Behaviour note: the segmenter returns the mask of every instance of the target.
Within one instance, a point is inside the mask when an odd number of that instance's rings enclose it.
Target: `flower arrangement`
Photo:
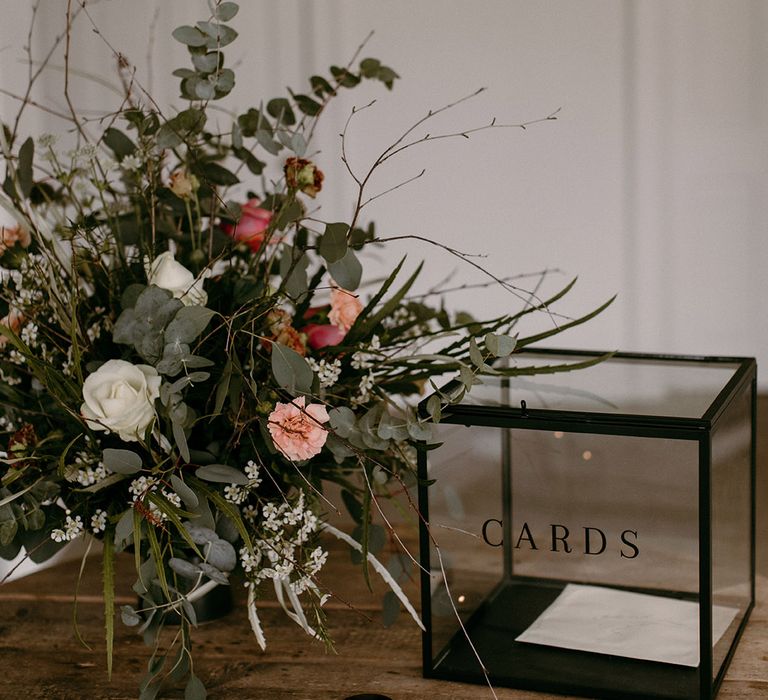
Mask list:
[[[102,544],[106,639],[110,672],[114,629],[114,558],[122,551],[135,557],[137,606],[122,606],[122,622],[138,629],[155,652],[141,692],[153,698],[167,676],[186,678],[186,698],[205,698],[204,683],[195,675],[190,646],[197,598],[236,575],[248,589],[248,614],[258,645],[267,644],[257,611],[264,588],[272,587],[288,616],[313,636],[325,638],[322,606],[328,594],[315,581],[328,556],[318,535],[325,530],[359,551],[389,582],[396,597],[416,616],[398,585],[374,556],[377,525],[373,497],[390,496],[415,479],[415,450],[428,448],[431,424],[485,373],[517,373],[514,362],[496,370],[493,360],[590,318],[605,307],[525,339],[511,334],[520,319],[559,300],[572,285],[545,302],[532,295],[521,311],[482,323],[408,296],[419,270],[403,281],[401,260],[382,283],[363,292],[360,252],[379,241],[373,225],[358,225],[367,178],[354,176],[361,196],[349,222],[322,222],[306,206],[330,184],[308,154],[314,126],[335,94],[370,79],[391,89],[398,75],[371,57],[311,78],[309,94],[290,94],[237,114],[225,127],[209,118],[209,105],[230,93],[236,79],[221,50],[238,36],[228,23],[238,11],[236,3],[216,1],[207,20],[175,29],[173,36],[188,47],[192,66],[175,71],[186,106],[171,117],[129,84],[123,107],[97,135],[73,110],[70,117],[77,143],[65,153],[51,135],[22,138],[19,118],[0,135],[5,173],[0,205],[14,221],[0,236],[0,457],[0,557],[13,560],[23,548],[34,562],[44,561],[73,539],[88,533]],[[326,523],[323,483],[339,483],[344,504],[357,524],[353,533],[344,533]],[[449,396],[438,390],[428,402],[428,416],[415,411],[426,384],[446,374],[459,379],[463,391]],[[180,625],[175,649],[164,648],[160,632],[171,617]],[[262,177],[268,162],[278,163],[283,173],[274,182]],[[525,373],[566,371],[579,364],[526,368]],[[407,144],[402,139],[384,153],[388,157]],[[253,192],[246,178],[262,183]]]

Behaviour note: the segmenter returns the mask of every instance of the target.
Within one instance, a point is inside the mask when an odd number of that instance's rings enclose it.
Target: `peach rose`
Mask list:
[[[330,301],[331,309],[328,315],[329,321],[345,333],[347,333],[364,307],[358,297],[350,292],[341,288],[334,286],[331,292],[331,299]]]
[[[253,252],[257,252],[263,243],[266,235],[266,231],[273,216],[272,212],[260,207],[260,199],[252,198],[242,206],[240,218],[236,224],[222,223],[221,227],[225,234],[231,237],[235,242],[247,244]]]
[[[328,436],[328,431],[319,424],[329,421],[329,417],[326,408],[321,404],[310,404],[305,407],[305,397],[298,397],[288,404],[278,402],[268,418],[268,429],[277,448],[288,459],[294,461],[303,461],[319,454]]]
[[[0,320],[0,325],[5,326],[17,334],[25,320],[24,314],[16,309],[11,309],[7,315]],[[4,348],[8,341],[5,335],[0,335],[0,348]]]
[[[31,236],[29,231],[18,225],[14,227],[0,227],[0,256],[8,249],[12,247],[18,243],[21,247],[26,248],[31,244]]]

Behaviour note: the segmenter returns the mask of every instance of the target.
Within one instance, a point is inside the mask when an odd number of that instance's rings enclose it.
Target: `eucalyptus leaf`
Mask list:
[[[171,485],[174,491],[181,499],[188,508],[196,508],[199,504],[199,499],[195,492],[178,476],[173,473],[170,477]]]
[[[123,543],[128,541],[133,534],[133,508],[129,508],[124,511],[117,523],[115,530],[115,545],[119,547]]]
[[[230,484],[247,485],[249,481],[248,477],[241,471],[231,466],[220,464],[211,464],[198,467],[194,474],[199,478],[207,481]]]
[[[360,283],[362,274],[362,266],[357,257],[352,249],[347,249],[345,255],[339,260],[328,265],[328,269],[335,282],[341,287],[349,291],[353,291],[357,289]]]
[[[140,616],[136,612],[134,608],[130,605],[123,605],[121,608],[121,616],[122,620],[125,625],[130,627],[139,625],[142,621]]]
[[[216,19],[222,22],[226,22],[234,18],[237,14],[239,10],[239,5],[234,2],[226,1],[228,2],[222,2],[214,7],[214,15]]]
[[[33,170],[34,142],[32,137],[28,137],[20,147],[18,161],[17,178],[21,192],[24,197],[29,197],[32,190],[33,182]]]
[[[197,579],[201,572],[201,570],[199,566],[184,559],[173,557],[168,560],[168,566],[178,574],[185,578],[193,580]]]
[[[194,675],[191,674],[185,687],[184,700],[207,700],[207,692],[204,685],[200,679]],[[223,3],[223,5],[234,5],[234,3]]]
[[[215,312],[203,306],[191,305],[180,308],[165,330],[165,344],[192,344],[207,327]]]
[[[206,79],[198,79],[193,83],[192,90],[196,97],[202,100],[209,100],[214,98],[215,94],[215,87],[213,83]]]
[[[218,540],[208,543],[205,550],[205,561],[219,570],[225,572],[229,572],[233,570],[237,563],[237,555],[233,546],[227,541],[223,539]]]
[[[122,161],[125,156],[132,155],[136,150],[135,144],[121,131],[113,127],[109,127],[104,133],[103,139],[106,146],[114,153],[118,160]]]
[[[238,34],[235,30],[228,26],[209,22],[197,22],[197,26],[199,30],[207,35],[208,39],[205,46],[212,48],[224,47],[231,43],[237,38]]]
[[[319,254],[330,264],[341,260],[347,252],[348,247],[347,242],[347,235],[350,227],[345,223],[331,223],[326,225],[325,231],[320,240],[318,247]]]
[[[193,64],[197,70],[203,73],[211,73],[219,67],[220,53],[216,51],[203,54],[193,54],[191,58]]]
[[[278,155],[282,148],[281,144],[273,139],[270,132],[260,128],[255,134],[258,143],[268,152],[273,155]]]
[[[278,123],[284,126],[293,126],[296,122],[296,118],[289,101],[284,98],[274,98],[267,103],[267,111],[271,116],[275,118]]]
[[[330,427],[342,438],[348,438],[355,426],[356,416],[352,410],[345,406],[333,407],[328,412]]]
[[[207,42],[209,38],[205,33],[194,27],[188,26],[181,26],[172,31],[172,35],[174,39],[189,46],[196,47],[204,46]]]
[[[213,565],[204,562],[199,565],[202,572],[212,580],[223,585],[229,585],[229,580],[225,573],[222,572]]]
[[[273,374],[279,386],[293,395],[310,393],[315,375],[305,359],[295,351],[280,343],[272,342],[271,365]]]
[[[434,423],[439,423],[441,418],[442,404],[440,397],[436,395],[432,395],[427,401],[426,408]]]
[[[210,162],[202,162],[195,166],[194,171],[203,181],[215,185],[230,186],[240,183],[239,178],[232,172],[226,168],[216,163]],[[201,98],[205,100],[211,98]]]
[[[516,344],[516,337],[512,337],[507,335],[501,335],[490,332],[485,335],[484,339],[485,345],[489,352],[495,357],[507,357],[514,351]]]
[[[288,146],[298,157],[302,157],[306,154],[307,148],[307,142],[303,135],[299,133],[296,133],[291,136],[289,145]]]
[[[110,448],[106,448],[103,452],[103,461],[106,468],[116,473],[129,475],[137,472],[141,470],[143,463],[142,458],[136,453],[130,450]]]
[[[291,297],[295,299],[304,294],[308,289],[307,268],[309,264],[309,257],[304,253],[291,246],[285,246],[280,262],[280,274],[283,279],[286,293]]]
[[[186,435],[182,424],[176,421],[172,421],[172,433],[177,446],[181,455],[185,462],[189,462],[190,460],[189,448],[187,442]]]
[[[184,527],[194,543],[198,545],[204,545],[210,542],[220,539],[216,532],[211,528],[189,522],[185,522]]]

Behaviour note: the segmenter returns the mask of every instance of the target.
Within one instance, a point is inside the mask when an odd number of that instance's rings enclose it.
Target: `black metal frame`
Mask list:
[[[613,358],[694,363],[739,364],[738,368],[701,418],[689,418],[572,411],[504,406],[455,405],[444,411],[442,423],[511,428],[662,438],[697,441],[699,456],[699,583],[700,635],[699,698],[709,700],[716,696],[755,603],[756,453],[756,363],[754,358],[648,354],[644,353],[616,353]],[[713,679],[712,618],[713,593],[712,589],[711,464],[711,437],[713,428],[728,405],[747,383],[751,383],[751,416],[752,424],[750,464],[751,513],[750,558],[751,596],[743,618],[717,675]],[[472,678],[435,670],[433,664],[431,595],[429,574],[431,570],[427,473],[427,452],[422,450],[418,457],[420,525],[421,594],[422,616],[425,626],[422,649],[424,676],[482,683],[482,675]],[[623,693],[614,694],[589,687],[573,687],[551,679],[535,686],[524,683],[520,687],[569,694],[586,694],[592,697],[630,697]],[[529,354],[565,356],[579,358],[599,356],[602,352],[549,349],[525,349]],[[420,405],[420,411],[426,416],[426,398]],[[452,382],[442,389],[448,393],[457,383]]]

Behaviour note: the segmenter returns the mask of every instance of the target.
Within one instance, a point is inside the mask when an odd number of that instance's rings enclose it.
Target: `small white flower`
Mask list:
[[[47,149],[51,147],[55,144],[57,140],[57,136],[53,134],[49,133],[42,133],[37,140],[37,144],[40,148]]]
[[[162,490],[162,494],[168,502],[177,508],[181,508],[181,500],[179,496],[174,492],[166,490]]]
[[[63,529],[54,529],[50,535],[51,539],[57,542],[71,541],[81,535],[84,530],[81,516],[76,516],[73,518],[67,514]]]
[[[261,484],[262,480],[260,476],[259,466],[252,460],[249,460],[245,468],[245,473],[249,480],[248,488],[257,488]]]
[[[226,500],[236,504],[241,504],[247,497],[247,491],[236,484],[232,484],[224,488],[224,496]]]
[[[120,163],[121,167],[127,170],[134,171],[140,169],[143,165],[142,159],[135,155],[131,154],[124,157]]]
[[[327,388],[332,386],[337,382],[341,372],[341,362],[337,359],[330,361],[323,359],[318,362],[312,358],[306,358],[310,366],[317,376],[320,384],[320,388]]]
[[[91,528],[93,533],[96,534],[105,531],[106,527],[107,519],[107,514],[103,509],[98,509],[93,515],[91,519]]]
[[[129,490],[133,497],[134,502],[144,496],[148,492],[153,490],[157,480],[153,477],[141,476],[130,483]]]

